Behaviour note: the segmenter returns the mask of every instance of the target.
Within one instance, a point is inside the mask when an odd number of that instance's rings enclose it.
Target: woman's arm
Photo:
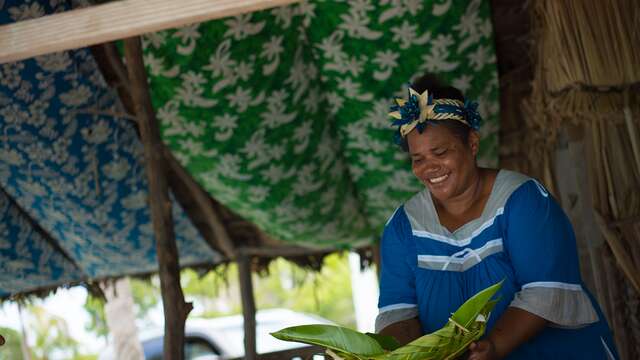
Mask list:
[[[405,320],[396,322],[384,328],[380,332],[380,334],[383,335],[393,336],[401,345],[405,345],[421,336],[422,336],[421,325],[417,318],[413,318]]]
[[[502,315],[487,338],[472,344],[469,349],[470,351],[469,360],[486,360],[501,359],[510,353],[521,344],[525,342],[540,332],[546,325],[548,321],[543,318],[521,309],[513,307],[509,307]]]

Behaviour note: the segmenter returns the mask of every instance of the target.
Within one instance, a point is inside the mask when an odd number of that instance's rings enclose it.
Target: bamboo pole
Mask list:
[[[241,291],[242,306],[244,321],[244,331],[245,359],[250,360],[257,360],[256,341],[256,327],[255,312],[256,312],[251,275],[251,270],[250,257],[246,255],[239,255],[237,259]]]
[[[147,83],[147,78],[142,56],[141,42],[139,37],[125,39],[125,54],[129,78],[131,82],[131,93],[139,125],[141,138],[144,148],[147,175],[149,184],[149,200],[155,237],[165,321],[164,344],[164,359],[171,360],[182,360],[184,356],[183,350],[184,338],[184,325],[188,314],[192,308],[191,304],[185,303],[180,281],[178,249],[175,240],[171,210],[172,206],[168,195],[167,170],[158,125],[152,105]]]
[[[0,27],[0,64],[30,58],[35,56],[93,45],[200,22],[243,14],[289,4],[295,0],[147,0],[121,0],[45,16],[35,19],[21,21]]]

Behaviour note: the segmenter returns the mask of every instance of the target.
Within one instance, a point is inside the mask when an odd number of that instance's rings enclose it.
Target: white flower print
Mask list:
[[[463,74],[458,77],[452,81],[452,85],[460,90],[464,93],[465,93],[469,90],[471,86],[471,82],[473,78],[471,75],[465,74]]]
[[[341,15],[343,22],[339,26],[339,28],[345,30],[348,36],[355,38],[360,38],[370,40],[375,40],[382,37],[382,32],[373,30],[367,27],[370,21],[369,17],[356,11],[352,11],[348,14]]]
[[[248,81],[252,75],[254,70],[253,65],[243,61],[239,61],[236,67],[235,68],[235,74],[237,78],[242,80],[244,81]]]
[[[233,134],[233,130],[237,127],[238,117],[233,115],[229,113],[225,113],[214,117],[212,124],[213,127],[217,128],[218,131],[215,133],[214,137],[216,141],[226,141],[230,139]]]
[[[197,42],[197,39],[201,37],[199,30],[199,23],[186,26],[179,29],[174,33],[172,37],[179,38],[181,42],[176,49],[179,54],[183,55],[187,55],[191,54],[194,50]]]
[[[59,72],[63,71],[72,65],[72,61],[69,56],[68,52],[58,52],[35,57],[35,59],[39,66],[44,70],[50,72]]]
[[[285,37],[281,36],[272,36],[269,42],[264,43],[263,46],[262,52],[260,53],[260,57],[266,58],[270,63],[263,65],[263,75],[269,75],[273,73],[279,65],[280,59],[280,54],[285,50],[282,46],[282,42]]]
[[[59,95],[59,97],[63,104],[72,107],[77,107],[86,104],[92,95],[91,90],[88,86],[82,85],[73,88],[67,92]]]
[[[240,113],[246,111],[250,104],[251,100],[251,94],[250,90],[241,87],[237,87],[235,93],[226,95],[226,99],[228,100],[230,106],[236,109]]]
[[[86,142],[92,144],[101,144],[107,141],[107,140],[111,134],[112,130],[109,124],[106,120],[100,120],[94,125],[90,128],[83,128],[81,131],[83,137]]]
[[[475,71],[479,71],[486,65],[490,63],[495,63],[495,56],[490,51],[488,47],[483,46],[479,46],[476,50],[472,52],[468,55],[469,62],[471,66]]]
[[[293,16],[293,8],[290,6],[282,6],[271,9],[271,13],[274,17],[275,23],[280,25],[284,29],[288,29],[291,23]]]
[[[334,92],[330,92],[327,96],[327,102],[328,102],[330,106],[329,108],[329,112],[334,115],[338,113],[343,106],[344,102],[344,100],[338,93]]]
[[[120,181],[126,177],[131,167],[128,161],[124,158],[120,157],[115,159],[102,166],[103,173],[108,177],[116,181]]]
[[[12,19],[17,22],[20,21],[37,18],[44,16],[45,12],[42,6],[38,2],[34,2],[30,4],[23,4],[19,6],[9,8],[9,13]]]
[[[6,86],[10,89],[16,89],[20,85],[21,81],[21,73],[24,68],[24,62],[12,62],[0,65],[0,85]]]
[[[225,23],[228,27],[228,29],[224,36],[232,36],[234,40],[241,40],[249,36],[254,35],[258,33],[262,30],[266,23],[263,21],[256,23],[252,23],[251,20],[252,15],[253,14],[249,13],[236,16],[230,19],[225,21]]]
[[[376,80],[383,81],[388,79],[391,75],[393,70],[397,65],[397,61],[399,54],[394,52],[390,50],[376,52],[375,58],[371,61],[379,66],[379,70],[374,70],[373,76]]]

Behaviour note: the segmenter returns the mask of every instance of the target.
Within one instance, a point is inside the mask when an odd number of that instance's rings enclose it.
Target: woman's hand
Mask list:
[[[379,332],[381,335],[385,335],[394,337],[401,345],[405,345],[414,340],[418,338],[422,335],[421,325],[418,318],[412,318],[394,323],[386,327]]]
[[[547,323],[545,319],[521,309],[509,306],[498,320],[490,334],[484,339],[471,344],[469,347],[469,360],[501,359],[509,354],[520,345],[533,337],[543,330]]]
[[[489,340],[480,340],[473,343],[469,346],[469,353],[468,360],[493,360],[499,358],[496,352],[494,344]]]

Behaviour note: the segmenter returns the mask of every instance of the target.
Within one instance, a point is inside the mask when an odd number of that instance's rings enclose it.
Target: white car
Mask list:
[[[242,315],[235,315],[208,319],[187,319],[185,326],[185,360],[199,360],[232,359],[244,357],[244,342],[243,319]],[[269,334],[285,327],[308,324],[334,324],[330,321],[314,315],[282,309],[257,310],[256,317],[256,349],[259,354],[263,354],[286,350],[306,347],[306,344],[282,341],[273,337]],[[145,360],[162,360],[163,336],[163,329],[154,329],[145,332],[141,339]],[[109,348],[100,356],[100,360],[114,360],[113,350]]]

